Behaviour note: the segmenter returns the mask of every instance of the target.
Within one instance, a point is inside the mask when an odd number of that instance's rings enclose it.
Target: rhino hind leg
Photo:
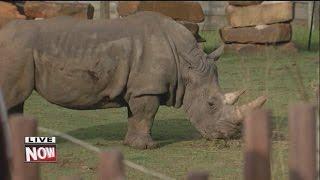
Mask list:
[[[159,99],[157,96],[148,96],[144,96],[131,98],[129,101],[128,112],[128,128],[126,136],[123,144],[139,149],[151,149],[157,147],[157,143],[152,140],[151,134],[151,130],[155,115],[158,110],[159,106]]]

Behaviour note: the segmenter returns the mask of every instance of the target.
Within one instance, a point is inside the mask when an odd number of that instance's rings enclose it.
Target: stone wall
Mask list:
[[[206,17],[204,22],[200,23],[200,30],[209,30],[218,29],[228,24],[225,15],[225,8],[227,4],[227,1],[196,1],[199,2],[203,10]],[[308,16],[310,12],[310,1],[293,1],[295,5],[295,17],[292,23],[293,25],[298,24],[308,26]],[[77,2],[90,3],[95,7],[94,19],[100,18],[100,7],[101,1],[68,1],[71,2]],[[119,1],[110,1],[110,17],[111,19],[119,17],[116,9]],[[316,4],[314,20],[316,27],[319,27],[319,3],[317,0]],[[54,1],[57,2],[66,2],[64,1]]]
[[[218,29],[228,24],[225,15],[225,8],[227,4],[227,1],[196,1],[199,2],[203,10],[206,17],[204,22],[200,23],[200,30],[207,30]],[[298,24],[307,25],[308,23],[309,3],[311,1],[294,1],[295,7],[295,18],[292,23],[293,25]],[[116,9],[117,5],[119,1],[110,1],[110,18],[116,18],[118,17]],[[100,1],[82,1],[85,2],[90,2],[95,8],[95,18],[99,18],[100,6]],[[314,22],[317,28],[318,26],[319,28],[319,2],[316,2],[315,16]]]
[[[219,29],[220,36],[225,45],[225,51],[231,51],[241,53],[255,53],[264,52],[267,50],[275,49],[290,53],[297,52],[295,45],[291,42],[292,34],[292,30],[291,23],[294,17],[294,4],[289,1],[276,2],[264,1],[229,1],[226,10],[226,18],[229,24]]]
[[[227,1],[199,1],[203,9],[206,16],[206,18],[204,22],[200,24],[200,29],[207,30],[218,29],[226,25],[227,25],[227,21],[225,17],[225,8],[227,4]],[[309,3],[311,1],[293,1],[295,5],[295,12],[294,10],[295,17],[292,23],[294,25],[298,24],[303,25],[307,25],[308,23],[308,14],[310,10]],[[314,23],[318,28],[319,26],[319,1],[317,1],[316,4],[315,8]]]

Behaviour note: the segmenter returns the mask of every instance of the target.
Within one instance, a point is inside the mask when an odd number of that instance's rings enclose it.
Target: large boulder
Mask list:
[[[238,28],[226,27],[220,29],[220,35],[222,40],[226,43],[235,43],[233,42],[240,43],[272,43],[287,42],[291,40],[292,31],[291,29],[291,25],[288,23],[277,23],[279,24],[265,25],[261,25],[254,27],[242,27]]]
[[[293,7],[293,3],[291,2],[282,2],[280,3],[269,3],[256,5],[246,6],[236,6],[228,5],[226,8],[226,13],[229,24],[233,27],[237,27],[254,26],[259,25],[276,23],[283,22],[288,22],[292,20],[294,15]]]
[[[227,2],[231,5],[238,6],[246,6],[260,4],[264,1],[229,1]]]
[[[174,20],[181,21],[188,21],[196,23],[202,22],[204,19],[204,14],[202,9],[199,3],[195,2],[184,2],[164,1],[120,1],[117,9],[120,16],[127,16],[136,12],[141,11],[152,11],[161,13],[174,19]]]
[[[195,2],[180,2],[166,1],[168,2],[162,1],[120,1],[117,8],[118,14],[123,17],[133,14],[140,11],[150,11],[157,12],[170,17],[186,27],[186,28],[190,30],[197,40],[197,42],[206,42],[199,34],[199,26],[197,23],[204,21],[204,14],[201,7],[199,3]]]
[[[20,14],[19,11],[18,11],[16,6],[10,3],[5,2],[1,1],[0,2],[0,17],[3,18],[13,18],[24,19],[25,17],[25,16]]]
[[[92,19],[94,14],[94,8],[91,4],[85,3],[57,3],[51,2],[31,1],[27,1],[24,6],[24,11],[25,13],[28,18],[49,18],[59,16],[71,16],[84,19]]]
[[[20,14],[16,6],[10,3],[5,2],[1,1],[0,2],[0,28],[2,27],[9,22],[16,19],[23,19],[27,18],[25,16]]]

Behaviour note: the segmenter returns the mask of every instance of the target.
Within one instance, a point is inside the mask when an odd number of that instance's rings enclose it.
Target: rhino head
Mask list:
[[[196,47],[188,53],[181,53],[182,58],[187,62],[184,68],[185,70],[184,76],[186,80],[185,85],[185,92],[183,100],[183,106],[189,119],[203,137],[210,140],[215,139],[228,139],[233,137],[238,134],[243,120],[246,113],[254,109],[262,106],[266,102],[267,98],[262,96],[251,102],[245,105],[239,106],[234,105],[238,99],[246,90],[242,90],[225,94],[221,92],[219,85],[218,78],[217,68],[213,62],[219,58],[223,51],[223,46],[208,55],[201,50],[201,48]]]

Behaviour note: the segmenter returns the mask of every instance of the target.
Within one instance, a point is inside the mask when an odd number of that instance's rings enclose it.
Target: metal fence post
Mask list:
[[[124,168],[123,161],[123,155],[118,151],[111,151],[107,152],[102,152],[100,155],[100,162],[98,170],[98,179],[101,180],[107,180],[105,179],[112,180],[124,180],[125,178]]]
[[[244,123],[244,130],[245,151],[244,174],[245,180],[270,180],[271,176],[270,163],[270,158],[271,140],[270,142],[271,134],[271,112],[267,110],[260,109],[252,112],[246,116]]]
[[[311,2],[309,2],[309,6],[308,7],[311,7],[312,4],[312,9],[310,8],[308,9],[308,13],[310,14],[308,17],[308,27],[309,31],[308,44],[308,49],[310,52],[311,46],[312,35],[313,27],[313,23],[314,13],[315,5],[315,1]],[[309,24],[310,22],[310,26]]]
[[[290,137],[289,156],[290,180],[316,180],[316,127],[315,108],[313,105],[305,103],[298,103],[289,107],[289,139]]]
[[[38,180],[39,178],[39,171],[38,164],[34,163],[24,163],[25,159],[24,140],[26,135],[27,136],[36,136],[37,132],[37,124],[36,120],[30,117],[28,117],[20,115],[15,115],[10,117],[9,122],[11,137],[10,143],[12,144],[13,157],[12,158],[12,166],[11,175],[13,180]]]
[[[110,2],[108,1],[100,1],[100,19],[110,19]]]

